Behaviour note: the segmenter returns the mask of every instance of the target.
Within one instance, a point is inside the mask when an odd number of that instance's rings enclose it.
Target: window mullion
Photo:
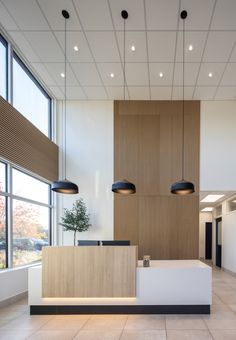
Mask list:
[[[9,196],[8,194],[7,201],[7,248],[7,252],[8,268],[12,268],[13,266],[13,219],[12,200],[12,169],[11,165],[7,165],[7,189]]]

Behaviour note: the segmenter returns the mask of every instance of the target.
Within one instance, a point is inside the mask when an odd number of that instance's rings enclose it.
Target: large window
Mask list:
[[[16,54],[14,54],[13,59],[13,106],[30,121],[42,132],[47,136],[50,137],[51,107],[51,100],[50,98],[26,67]]]
[[[50,244],[51,216],[51,212],[52,208],[50,200],[50,185],[47,183],[16,168],[11,165],[0,162],[0,268],[15,267],[33,263],[41,260],[42,247]],[[7,226],[6,220],[11,221]],[[6,174],[10,177],[6,180]],[[8,187],[6,183],[12,183]]]
[[[7,42],[3,39],[1,35],[0,36],[0,94],[3,98],[7,99]]]
[[[6,195],[5,197],[6,191],[6,166],[4,163],[0,162],[0,269],[2,269],[6,268],[6,262],[7,264],[6,257]]]

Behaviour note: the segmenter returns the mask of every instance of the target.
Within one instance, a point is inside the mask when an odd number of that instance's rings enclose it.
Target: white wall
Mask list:
[[[205,258],[205,223],[208,222],[212,222],[212,213],[210,212],[200,212],[199,225],[199,257],[201,258]]]
[[[63,213],[63,208],[71,208],[76,199],[83,198],[87,206],[92,226],[88,231],[78,234],[77,239],[113,239],[113,193],[110,191],[113,180],[113,101],[82,102],[76,101],[69,101],[67,104],[67,178],[75,183],[79,186],[79,195],[63,195],[57,194],[58,204],[58,217],[59,221]],[[62,228],[58,226],[59,233],[58,238],[58,243],[65,245],[73,245],[73,234],[70,232],[62,232]],[[60,104],[58,108],[58,121],[59,133],[58,135],[59,145],[62,145],[61,106]]]
[[[26,292],[28,289],[28,268],[19,268],[15,269],[2,271],[0,271],[0,302],[4,300],[8,299],[22,293]]]
[[[236,241],[236,211],[230,212],[227,211],[227,201],[222,202],[222,267],[236,273],[236,245],[235,247]]]
[[[236,144],[236,101],[201,101],[201,125],[200,132],[201,130],[200,145],[200,190],[204,191],[215,191],[220,190],[225,191],[236,190],[236,154],[235,150]]]

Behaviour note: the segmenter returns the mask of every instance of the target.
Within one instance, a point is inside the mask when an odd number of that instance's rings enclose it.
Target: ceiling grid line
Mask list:
[[[173,67],[172,78],[171,95],[171,100],[173,99],[173,95],[174,79],[176,63],[177,50],[177,46],[179,30],[179,24],[180,20],[179,19],[179,15],[181,7],[181,0],[179,0],[178,13],[178,17],[176,33],[175,41],[175,45],[174,60]]]
[[[35,0],[41,12],[49,27],[51,31],[61,50],[64,56],[66,52],[67,51],[64,51],[59,41],[58,40],[57,36],[55,34],[53,29],[52,29],[51,25],[45,15],[38,1],[39,0]],[[78,83],[78,84],[84,95],[87,100],[88,98],[83,88],[72,67],[71,68],[71,64],[67,57],[66,59],[68,64],[70,68],[70,70],[73,74]],[[61,85],[57,84],[60,90],[61,90],[60,86]],[[46,66],[45,63],[44,64],[43,62],[44,66]],[[70,87],[69,85],[68,88]]]
[[[94,60],[94,66],[95,66],[99,76],[101,82],[105,91],[108,100],[109,98],[108,93],[102,78],[98,67],[96,61],[91,47],[87,37],[86,32],[84,28],[75,4],[74,1],[75,0],[72,0],[72,3],[77,17],[81,26],[82,30],[83,33],[86,41],[93,60]]]
[[[115,30],[115,26],[113,17],[111,9],[110,1],[108,0],[107,0],[109,11],[111,18],[112,25],[117,47],[120,60],[121,68],[122,66],[123,76],[124,74],[124,62],[122,58],[122,56],[119,45],[118,41],[117,32],[119,32]],[[128,98],[129,100],[130,98],[130,94],[127,82],[127,78],[125,76],[125,91],[127,92]],[[118,31],[121,32],[123,33],[123,31]],[[127,30],[126,31],[127,33]]]
[[[149,54],[148,45],[147,28],[147,22],[146,5],[146,0],[143,0],[144,12],[145,31],[145,39],[146,45],[147,61],[148,76],[149,92],[149,100],[153,99],[152,98],[151,96],[151,92],[150,75],[150,67]]]
[[[204,55],[208,40],[209,34],[210,34],[210,30],[213,18],[216,6],[217,0],[215,0],[211,15],[210,21],[208,27],[207,34],[204,45],[202,54],[199,66],[197,75],[195,85],[193,92],[192,98],[194,99],[195,94],[198,81],[200,73],[200,71],[203,61],[202,63]]]

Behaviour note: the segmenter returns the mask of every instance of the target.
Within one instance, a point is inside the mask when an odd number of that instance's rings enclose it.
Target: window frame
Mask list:
[[[47,136],[51,141],[52,139],[52,99],[48,94],[46,91],[32,73],[22,60],[18,55],[14,49],[13,48],[12,57],[12,85],[13,83],[13,60],[15,60],[34,84],[35,84],[40,91],[48,100],[48,132]],[[13,85],[12,87],[12,104],[13,102],[13,95],[14,97]]]
[[[9,64],[8,51],[8,43],[7,41],[0,32],[0,42],[5,46],[6,50],[5,56],[6,60],[6,67],[5,72],[6,78],[5,82],[6,90],[6,98],[4,99],[9,100],[9,91],[8,87],[9,83],[9,75],[8,68]]]
[[[0,273],[7,270],[17,269],[23,267],[28,267],[33,265],[37,265],[42,261],[32,262],[27,263],[29,264],[24,264],[16,266],[13,266],[13,199],[18,200],[23,202],[35,204],[39,206],[47,207],[49,209],[48,224],[49,227],[48,232],[48,243],[50,247],[52,244],[52,232],[53,222],[52,218],[53,214],[53,209],[54,207],[52,203],[51,183],[37,175],[5,160],[0,157],[0,162],[5,164],[6,178],[6,192],[0,192],[0,196],[5,197],[6,201],[6,205],[5,209],[6,219],[5,217],[6,222],[5,226],[6,230],[6,265],[4,269],[0,269]],[[40,202],[19,196],[13,194],[12,179],[13,173],[13,169],[20,171],[24,174],[36,179],[48,185],[48,204]]]

